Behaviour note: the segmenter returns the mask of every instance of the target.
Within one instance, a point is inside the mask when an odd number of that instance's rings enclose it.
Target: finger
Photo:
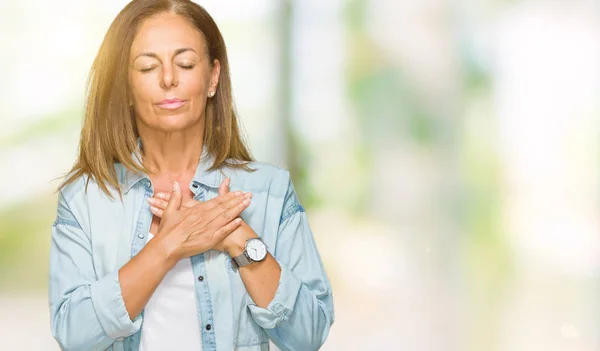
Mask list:
[[[164,204],[165,208],[170,198],[171,194],[172,193],[166,193],[163,192],[155,194],[155,198],[157,198],[162,201],[164,201]],[[188,199],[183,202],[182,205],[183,208],[189,208],[195,206],[195,205],[200,203],[200,202],[193,199]]]
[[[249,206],[251,202],[251,198],[244,198],[243,201],[237,203],[229,208],[224,210],[222,209],[218,209],[211,211],[211,215],[212,219],[210,224],[214,228],[218,228],[233,220],[237,217]]]
[[[186,200],[182,205],[183,208],[190,208],[196,205],[201,203],[201,202],[191,199],[190,200]]]
[[[225,210],[230,209],[234,207],[245,200],[250,199],[252,199],[253,195],[251,192],[247,192],[240,195],[228,201],[222,203],[219,207],[223,210]]]
[[[163,217],[164,213],[164,211],[163,210],[153,206],[151,206],[150,209],[151,211],[156,217],[161,218]]]
[[[170,193],[157,193],[154,198],[157,198],[166,205],[168,202],[170,198]],[[187,208],[191,207],[199,203],[201,203],[200,202],[193,199],[185,199],[187,200],[183,200],[182,207]]]
[[[223,226],[214,232],[211,239],[211,247],[212,247],[221,241],[230,234],[236,229],[238,228],[241,222],[241,218],[237,218],[235,219],[224,226]]]
[[[204,207],[207,211],[210,210],[214,209],[218,207],[224,203],[228,202],[237,197],[241,197],[244,193],[241,191],[236,191],[234,192],[230,192],[223,195],[219,195],[203,203],[202,203]]]
[[[251,193],[247,193],[242,195],[237,196],[228,201],[220,203],[216,206],[208,210],[207,211],[207,218],[213,219],[220,215],[225,211],[234,208],[247,199],[251,199],[253,195]],[[235,217],[228,219],[231,220]]]
[[[219,195],[224,195],[228,193],[229,192],[230,178],[226,178],[221,184],[218,190]]]
[[[170,198],[171,194],[170,192],[158,192],[160,193],[156,193],[155,196],[156,197],[160,199],[164,200],[168,202]]]
[[[164,210],[166,209],[168,204],[168,200],[166,201],[158,198],[152,197],[154,198],[149,198],[148,201],[150,205],[158,208],[162,210]]]
[[[179,184],[176,180],[173,185],[173,190],[171,194],[171,196],[167,206],[165,210],[165,214],[172,213],[172,212],[180,209],[182,201],[182,194],[181,189]]]
[[[230,178],[227,178],[221,185],[219,188],[220,195],[208,201],[204,202],[206,210],[211,210],[224,203],[233,199],[238,196],[244,195],[245,193],[238,191],[233,193],[229,191]],[[155,197],[168,202],[171,196],[171,193],[162,192],[155,194]],[[192,207],[200,203],[200,202],[193,200],[187,200],[183,207]],[[227,192],[221,195],[222,189],[226,189]]]

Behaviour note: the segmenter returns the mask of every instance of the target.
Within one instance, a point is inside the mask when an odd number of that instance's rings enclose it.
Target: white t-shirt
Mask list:
[[[179,261],[165,276],[149,300],[145,307],[144,317],[141,329],[140,351],[177,350],[181,351],[192,350],[196,351],[202,350],[202,346],[195,288],[194,283],[194,277],[190,258],[186,258]],[[148,241],[155,236],[149,232]]]

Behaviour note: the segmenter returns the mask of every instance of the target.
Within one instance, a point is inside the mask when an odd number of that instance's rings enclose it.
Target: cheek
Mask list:
[[[206,90],[207,84],[202,78],[199,74],[182,75],[180,82],[180,88],[182,88],[183,92],[191,98],[198,98],[202,96]]]
[[[153,93],[153,86],[152,81],[149,76],[150,74],[142,76],[138,75],[131,78],[130,81],[131,90],[136,103],[142,103],[151,100]]]

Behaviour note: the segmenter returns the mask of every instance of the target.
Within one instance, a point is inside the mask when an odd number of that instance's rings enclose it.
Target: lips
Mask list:
[[[170,99],[166,99],[157,104],[158,107],[169,110],[174,110],[179,108],[185,104],[186,102],[187,101],[176,98],[172,98]]]

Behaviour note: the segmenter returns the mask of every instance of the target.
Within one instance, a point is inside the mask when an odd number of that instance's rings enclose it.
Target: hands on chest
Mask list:
[[[170,233],[180,233],[175,235],[179,240],[164,240],[168,254],[177,258],[183,258],[198,254],[212,249],[227,252],[233,257],[239,255],[243,250],[247,240],[258,236],[239,216],[250,204],[253,194],[240,191],[230,192],[229,187],[230,179],[226,178],[219,187],[219,195],[212,199],[205,202],[200,202],[193,199],[193,195],[188,189],[185,197],[181,188],[177,182],[171,192],[157,192],[154,197],[148,199],[153,214],[159,221],[156,237],[174,235]]]

